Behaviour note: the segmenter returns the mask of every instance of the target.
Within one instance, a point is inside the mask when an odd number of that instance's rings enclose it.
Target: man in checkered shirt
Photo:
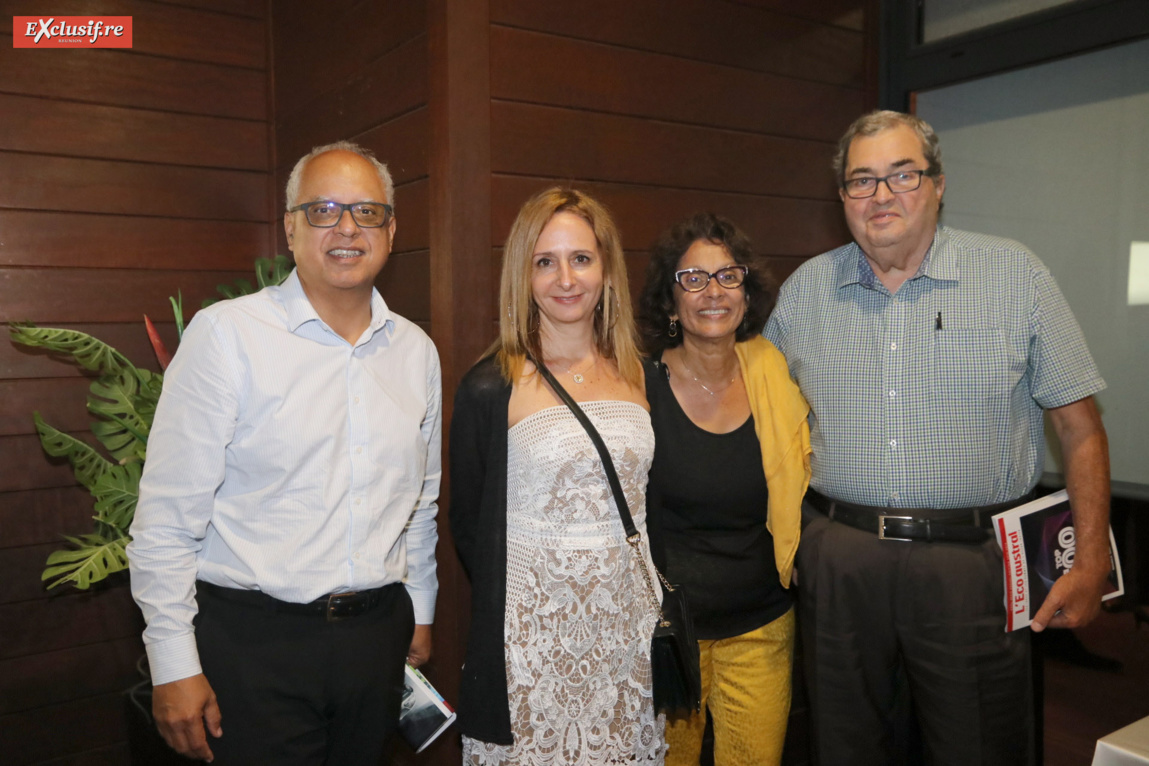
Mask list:
[[[1027,764],[1034,760],[1033,709],[1028,630],[1006,633],[1001,554],[989,529],[989,516],[1026,500],[1043,473],[1045,413],[1061,446],[1076,531],[1076,560],[1033,619],[1033,629],[1082,626],[1096,615],[1110,565],[1108,553],[1109,470],[1106,436],[1092,396],[1105,387],[1064,298],[1045,266],[1018,242],[937,226],[945,184],[936,134],[925,121],[897,112],[874,112],[853,123],[840,142],[835,167],[852,243],[807,261],[784,285],[764,334],[782,351],[810,406],[813,470],[797,564],[803,649],[811,704],[814,760],[825,765],[901,763],[907,758],[905,739],[915,713],[928,761],[934,764]]]

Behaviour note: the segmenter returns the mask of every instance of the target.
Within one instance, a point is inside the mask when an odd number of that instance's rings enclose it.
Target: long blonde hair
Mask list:
[[[604,206],[583,192],[571,188],[553,187],[536,194],[521,207],[504,246],[499,302],[499,338],[491,349],[496,352],[503,375],[509,381],[516,381],[521,375],[528,354],[542,364],[539,311],[532,294],[531,272],[534,249],[542,231],[555,214],[567,211],[585,220],[593,231],[603,260],[604,274],[603,292],[594,314],[594,337],[597,350],[602,357],[614,361],[622,378],[635,387],[641,386],[642,374],[624,256],[617,228]]]

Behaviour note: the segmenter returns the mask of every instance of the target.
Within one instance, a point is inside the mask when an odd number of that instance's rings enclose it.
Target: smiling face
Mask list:
[[[864,199],[851,199],[840,189],[848,226],[856,241],[868,257],[883,264],[895,262],[904,257],[914,258],[924,254],[934,238],[944,186],[944,175],[937,178],[923,177],[921,185],[917,190],[893,195],[885,183],[879,183],[875,195]],[[911,127],[899,125],[870,136],[859,136],[851,142],[845,164],[845,180],[862,176],[882,177],[900,170],[926,170],[928,166],[920,140]]]
[[[571,212],[560,212],[553,215],[541,232],[535,245],[531,259],[531,293],[540,315],[541,329],[546,330],[559,326],[584,323],[592,327],[595,309],[603,292],[604,278],[604,265],[595,235],[589,224],[581,217]]]
[[[674,289],[675,314],[671,317],[681,323],[685,338],[714,340],[734,335],[742,321],[746,310],[746,294],[742,286],[732,289],[722,287],[716,278],[711,278],[705,289],[695,292],[687,292],[676,285]],[[696,240],[680,259],[676,270],[697,269],[711,273],[738,264],[724,247],[705,240]]]
[[[355,223],[349,211],[345,211],[334,228],[316,228],[309,224],[303,211],[285,213],[284,223],[289,249],[294,253],[298,275],[305,291],[312,301],[355,293],[369,297],[375,279],[388,258],[395,229],[394,219],[384,228],[362,228]],[[344,151],[331,151],[312,158],[302,174],[296,204],[318,201],[331,201],[340,203],[373,202],[389,203],[382,181],[370,162],[356,154]]]

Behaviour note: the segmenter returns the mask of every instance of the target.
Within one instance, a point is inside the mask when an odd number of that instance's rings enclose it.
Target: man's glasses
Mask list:
[[[674,276],[676,282],[687,292],[697,292],[705,289],[713,277],[722,288],[733,289],[740,287],[748,273],[748,267],[744,265],[735,265],[723,268],[713,273],[708,273],[701,269],[688,269],[677,271]]]
[[[910,192],[918,189],[926,172],[922,170],[902,170],[883,177],[862,176],[849,179],[844,182],[843,187],[847,196],[854,199],[862,199],[874,196],[880,183],[885,182],[890,192],[896,194]]]
[[[344,204],[327,201],[321,201],[302,204],[290,209],[288,212],[303,211],[308,222],[312,227],[323,228],[331,228],[336,226],[342,218],[344,211],[349,211],[354,222],[361,228],[377,228],[387,226],[392,219],[393,209],[389,204],[370,202],[363,202]]]

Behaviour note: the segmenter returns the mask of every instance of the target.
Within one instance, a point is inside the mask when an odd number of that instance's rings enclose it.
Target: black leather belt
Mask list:
[[[202,581],[196,581],[197,591],[225,600],[275,612],[323,616],[329,623],[365,614],[379,604],[388,589],[403,586],[400,582],[378,588],[356,592],[334,593],[306,603],[297,603],[282,601],[259,591],[236,589],[223,587]]]
[[[1031,494],[1009,502],[970,508],[940,509],[906,509],[860,505],[833,499],[809,488],[806,498],[810,505],[834,521],[878,535],[879,539],[903,541],[952,542],[979,544],[991,537],[992,516],[1027,501]]]

